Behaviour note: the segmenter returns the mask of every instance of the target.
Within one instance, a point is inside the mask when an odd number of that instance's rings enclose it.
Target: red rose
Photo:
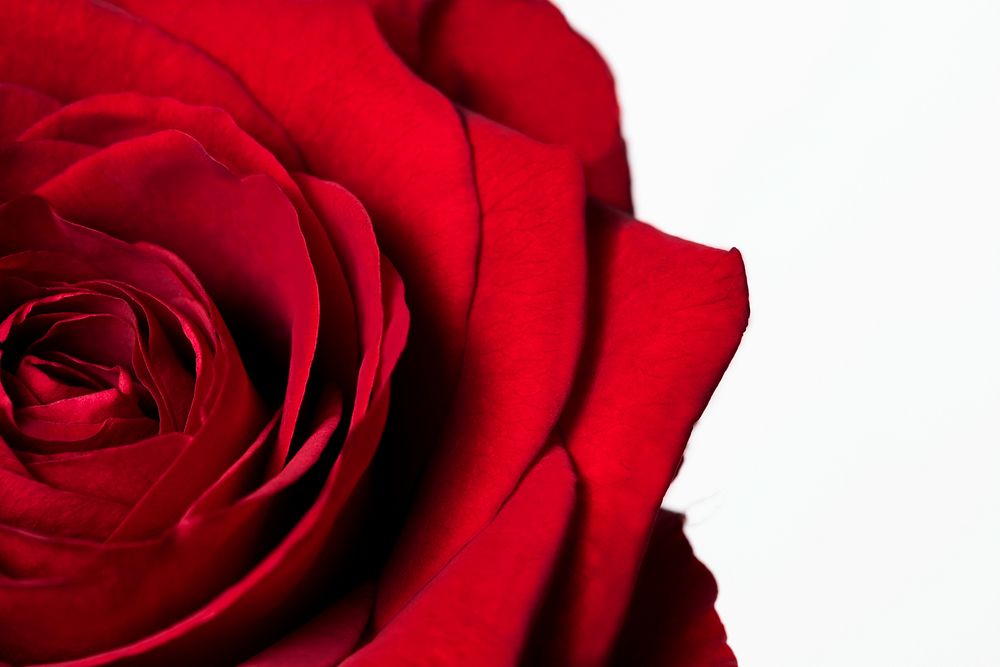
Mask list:
[[[733,661],[713,607],[714,583],[686,546],[679,519],[658,509],[688,436],[738,343],[748,315],[741,257],[664,235],[630,218],[629,180],[611,77],[596,52],[542,0],[348,1],[4,0],[0,2],[0,660],[13,664],[498,665],[723,665]]]

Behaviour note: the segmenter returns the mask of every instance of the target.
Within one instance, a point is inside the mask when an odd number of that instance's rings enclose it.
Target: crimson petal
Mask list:
[[[625,145],[621,137],[614,81],[600,54],[570,27],[560,11],[548,1],[501,0],[447,0],[436,4],[422,30],[423,47],[421,72],[459,103],[541,141],[573,149],[585,167],[589,192],[601,201],[626,211],[631,211],[630,180]]]
[[[575,497],[574,475],[565,450],[556,445],[533,466],[497,514],[370,642],[342,664],[346,667],[414,664],[414,638],[419,638],[418,663],[442,667],[472,665],[488,667],[517,664],[532,620],[542,601],[569,522]]]
[[[584,186],[579,164],[570,152],[538,143],[471,113],[468,122],[483,216],[479,283],[470,317],[466,359],[448,426],[422,482],[422,496],[418,498],[380,587],[375,626],[382,627],[494,514],[546,442],[568,395],[583,335],[585,289]]]
[[[584,352],[581,373],[562,424],[568,450],[581,479],[581,504],[576,529],[568,546],[563,577],[548,605],[547,664],[586,665],[602,664],[621,625],[651,527],[691,431],[737,348],[748,319],[747,290],[741,256],[735,251],[721,251],[671,237],[608,208],[596,206],[590,211],[589,232],[591,268],[590,300],[591,336]]]
[[[29,87],[64,102],[102,93],[133,91],[151,95],[169,95],[190,103],[211,105],[226,109],[261,142],[292,167],[299,164],[298,157],[281,128],[255,101],[236,77],[197,49],[106,3],[83,0],[38,0],[28,3],[0,2],[0,80]]]
[[[696,558],[683,533],[683,517],[661,509],[657,516],[626,620],[610,664],[619,667],[735,667],[738,662],[726,642],[726,632],[714,608],[717,587],[711,573]]]
[[[39,119],[59,108],[59,102],[52,97],[23,86],[0,82],[0,144],[10,141],[26,128]]]

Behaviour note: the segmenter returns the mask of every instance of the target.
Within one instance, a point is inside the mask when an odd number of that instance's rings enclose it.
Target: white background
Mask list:
[[[995,667],[1000,665],[1000,128],[1000,1],[988,0],[561,0],[568,19],[600,48],[617,76],[639,216],[673,234],[717,246],[741,248],[748,268],[753,320],[739,353],[692,438],[685,465],[665,504],[689,513],[689,537],[720,583],[718,606],[743,667]]]

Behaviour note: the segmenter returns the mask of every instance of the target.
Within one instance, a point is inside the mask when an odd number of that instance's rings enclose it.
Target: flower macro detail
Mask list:
[[[714,606],[715,583],[688,548],[679,518],[658,509],[690,433],[739,343],[749,315],[741,255],[670,237],[634,219],[613,79],[598,53],[544,0],[268,0],[183,2],[172,0],[0,0],[0,662],[16,665],[604,665],[733,665]]]

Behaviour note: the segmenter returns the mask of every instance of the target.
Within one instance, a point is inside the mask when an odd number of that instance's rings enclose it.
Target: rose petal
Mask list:
[[[410,64],[419,62],[421,45],[420,36],[428,11],[434,4],[433,0],[365,0],[372,9],[381,30],[396,52]]]
[[[33,477],[39,481],[56,488],[114,501],[131,506],[150,488],[189,440],[189,436],[177,433],[172,433],[132,444],[79,453],[55,455],[33,455],[29,453],[21,453],[20,457]]]
[[[373,601],[373,591],[370,584],[359,588],[332,604],[307,624],[286,636],[277,643],[243,664],[242,667],[324,667],[336,665],[347,656],[357,643],[368,621]]]
[[[0,436],[0,469],[9,471],[30,478],[31,476],[26,469],[15,451],[1,434]],[[0,559],[0,574],[4,571],[2,565],[2,559]]]
[[[60,314],[52,315],[46,332],[29,345],[28,351],[40,354],[63,353],[108,367],[129,365],[137,339],[134,323],[115,313],[98,313]]]
[[[102,551],[103,545],[97,542],[56,538],[26,531],[0,524],[0,571],[8,578],[7,587],[16,586],[18,581],[36,583],[41,581],[50,582],[64,578],[71,573],[86,573]],[[0,585],[0,604],[7,591]],[[14,627],[12,622],[4,627]]]
[[[262,483],[267,479],[267,467],[270,460],[279,416],[277,413],[260,433],[257,438],[223,474],[204,491],[185,513],[186,518],[196,517],[222,508],[232,504],[241,498],[260,488]],[[335,406],[331,406],[329,417],[336,424],[340,419],[340,403],[338,398]]]
[[[483,214],[483,240],[478,286],[470,318],[466,360],[447,430],[422,481],[422,490],[380,587],[375,626],[382,627],[495,513],[550,436],[569,390],[582,338],[585,300],[584,193],[579,165],[570,153],[539,144],[472,114],[467,118]]]
[[[42,359],[33,355],[25,355],[20,362],[17,370],[18,376],[10,378],[23,382],[23,387],[30,392],[35,399],[35,405],[47,404],[56,401],[83,395],[111,385],[107,367],[96,366],[83,362],[70,365],[54,358]],[[100,375],[89,371],[96,368]]]
[[[22,131],[42,117],[58,109],[60,105],[58,101],[47,95],[23,86],[0,82],[0,144],[10,141],[16,137]]]
[[[237,581],[253,592],[261,577],[239,578],[255,565],[261,548],[274,542],[274,531],[287,531],[287,513],[296,506],[292,485],[285,485],[278,493],[258,494],[223,512],[215,512],[184,523],[154,540],[104,545],[95,553],[87,544],[24,532],[12,533],[0,529],[0,546],[6,549],[0,562],[17,579],[0,583],[0,620],[6,632],[0,634],[0,651],[23,662],[61,660],[83,656],[80,664],[105,664],[137,650],[129,643],[144,638],[140,652],[163,645],[164,638],[199,647],[185,659],[165,659],[166,664],[186,663],[212,649],[214,639],[199,638],[198,624],[225,621],[233,594],[199,612],[197,623],[184,622],[180,633],[170,624],[194,611]],[[249,607],[250,613],[270,613],[289,591],[283,587],[267,604]],[[315,571],[301,572],[292,566],[293,577],[310,575],[313,586],[318,581]],[[329,438],[332,425],[323,425],[316,437]],[[259,627],[261,642],[269,637],[264,627]],[[162,578],[165,570],[172,572],[168,583]],[[231,644],[234,651],[244,644]]]
[[[133,398],[113,388],[79,396],[66,398],[43,405],[29,406],[15,410],[15,418],[18,422],[27,421],[43,421],[53,423],[76,424],[74,423],[86,424],[101,423],[111,418],[128,419],[137,419],[143,416]]]
[[[0,620],[10,631],[0,637],[0,648],[5,656],[23,656],[38,661],[87,656],[67,663],[78,667],[126,663],[140,656],[152,664],[189,664],[206,655],[220,656],[248,650],[257,642],[276,640],[275,619],[293,619],[305,596],[321,589],[321,582],[338,570],[334,561],[354,546],[343,520],[351,515],[344,507],[378,440],[386,410],[387,392],[383,392],[344,446],[346,451],[355,453],[329,479],[318,501],[294,527],[291,534],[260,562],[250,563],[268,515],[286,518],[293,495],[255,494],[229,509],[204,516],[153,542],[123,544],[102,551],[90,570],[68,569],[81,575],[70,582],[27,580],[6,586],[0,580]],[[8,547],[19,560],[11,565],[22,570],[36,566],[38,553],[64,564],[87,555],[62,552],[66,547],[50,539],[26,541],[24,536],[6,535],[0,527],[0,545],[19,539]],[[162,572],[166,566],[174,573],[169,587],[164,587]],[[225,589],[206,601],[206,593]],[[189,614],[176,620],[180,611]],[[329,438],[329,429],[319,435]],[[121,603],[126,594],[131,603]]]
[[[683,533],[683,517],[661,509],[656,519],[623,629],[620,635],[610,664],[617,666],[660,665],[674,667],[735,667],[738,662],[726,642],[726,632],[714,608],[717,587],[711,573],[696,558]]]
[[[544,632],[548,647],[543,664],[601,665],[620,627],[651,526],[692,429],[735,351],[748,319],[746,282],[740,254],[701,246],[666,235],[611,210],[597,206],[589,213],[591,331],[574,394],[562,423],[568,450],[581,479],[581,503],[577,526],[567,549],[563,578],[548,606],[550,628]]]
[[[410,328],[410,313],[406,304],[403,280],[392,263],[383,254],[380,264],[380,271],[382,290],[383,323],[382,346],[374,387],[376,396],[388,386],[390,381],[395,375],[397,365],[407,345],[407,339]]]
[[[352,423],[362,416],[370,400],[381,351],[383,324],[382,291],[380,268],[381,255],[371,222],[361,204],[346,190],[334,183],[303,174],[296,174],[295,178],[316,211],[335,247],[339,248],[344,268],[351,286],[353,300],[358,310],[358,335],[362,360],[358,371],[357,386]]]
[[[414,664],[490,667],[517,664],[534,615],[542,601],[570,519],[574,501],[574,475],[564,449],[555,447],[533,466],[497,515],[374,637],[373,641],[345,661],[344,667]]]
[[[478,112],[544,142],[564,146],[573,150],[584,164],[590,195],[621,209],[631,211],[630,179],[624,142],[621,137],[613,77],[598,52],[568,25],[560,11],[548,1],[500,0],[452,0],[436,4],[422,30],[423,51],[421,72],[453,99]]]
[[[101,541],[109,535],[128,510],[127,505],[78,493],[53,488],[28,477],[0,469],[0,524],[21,530],[59,536]]]
[[[69,166],[95,152],[92,147],[65,141],[39,140],[27,142],[19,142],[0,146],[0,163],[6,167],[0,170],[0,203],[9,201],[18,196],[29,193],[46,181],[65,170]]]
[[[96,94],[124,91],[169,95],[188,102],[222,107],[235,117],[239,123],[290,166],[298,166],[298,158],[280,126],[271,119],[244,89],[239,80],[203,53],[107,3],[82,0],[38,0],[30,3],[8,2],[0,4],[0,80],[32,88],[63,101],[69,101]]]

